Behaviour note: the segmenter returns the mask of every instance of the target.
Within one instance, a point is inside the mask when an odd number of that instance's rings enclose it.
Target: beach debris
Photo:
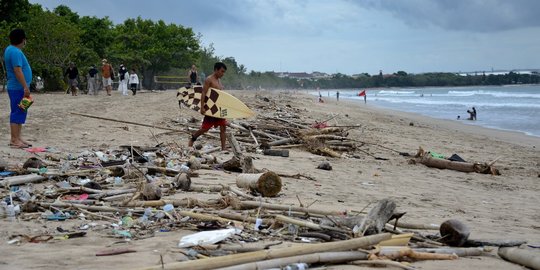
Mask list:
[[[330,163],[331,162],[325,161],[321,163],[317,166],[317,169],[328,170],[332,170],[332,167]]]
[[[231,229],[226,229],[209,231],[205,231],[185,236],[181,238],[178,247],[182,248],[203,245],[208,245],[217,243],[222,241],[235,234],[238,234],[242,231],[235,228],[229,228]]]
[[[35,154],[35,164],[24,169],[16,166],[10,169],[14,175],[0,176],[0,217],[15,221],[36,221],[47,224],[43,227],[73,226],[73,231],[62,229],[55,233],[45,232],[37,236],[12,236],[8,244],[25,245],[30,238],[33,242],[64,240],[90,233],[99,236],[116,238],[124,243],[154,237],[156,233],[179,232],[191,232],[174,252],[178,251],[191,261],[169,263],[151,261],[145,266],[149,269],[175,268],[192,269],[210,269],[233,266],[237,269],[268,268],[296,264],[306,267],[348,263],[353,264],[392,265],[406,269],[413,269],[408,264],[397,262],[403,260],[410,262],[427,259],[455,259],[459,256],[479,256],[489,253],[483,248],[450,248],[443,242],[450,238],[456,229],[449,225],[449,232],[441,230],[441,235],[426,235],[426,230],[439,230],[442,226],[431,222],[413,223],[401,220],[405,212],[396,212],[397,202],[391,199],[380,200],[366,212],[362,209],[342,209],[343,204],[322,205],[316,201],[306,204],[297,196],[299,202],[283,200],[282,192],[294,192],[283,188],[288,178],[305,180],[310,185],[322,186],[308,171],[283,173],[268,169],[257,169],[252,162],[264,159],[263,153],[284,157],[301,149],[330,158],[371,157],[384,161],[370,147],[375,146],[398,155],[402,152],[374,143],[348,138],[348,131],[359,126],[339,126],[337,115],[331,115],[335,126],[324,120],[325,126],[311,127],[315,119],[305,119],[297,113],[302,110],[289,105],[285,95],[279,103],[273,97],[252,106],[266,110],[258,118],[248,121],[232,121],[228,136],[229,144],[233,157],[223,162],[212,153],[222,149],[204,141],[218,137],[210,133],[198,142],[196,149],[182,147],[174,142],[166,143],[159,139],[160,135],[151,133],[157,144],[152,146],[124,145],[114,148],[106,145],[76,153],[49,152],[42,155]],[[520,245],[524,241],[466,239],[464,246],[507,246]],[[198,122],[189,120],[180,122],[183,128],[172,128],[167,124],[141,124],[152,128],[187,133],[198,127]],[[136,251],[128,248],[99,250],[95,256],[117,255]],[[199,232],[207,233],[211,236],[188,240]],[[207,182],[222,177],[235,181]],[[326,161],[320,164],[331,171],[330,161]],[[373,186],[372,182],[366,180],[363,185]],[[126,124],[140,125],[139,123],[120,121]],[[203,239],[213,240],[204,244]]]
[[[540,253],[537,251],[524,249],[513,247],[502,247],[498,249],[498,255],[502,258],[511,262],[536,270],[540,270]]]
[[[454,170],[464,172],[473,172],[485,174],[500,175],[499,170],[492,165],[498,160],[498,158],[488,163],[471,163],[467,162],[453,161],[438,157],[434,157],[429,151],[425,151],[422,147],[420,147],[414,159],[411,160],[411,163],[419,163],[429,167]]]
[[[256,192],[261,194],[264,197],[273,197],[277,195],[281,191],[282,183],[280,176],[273,172],[269,171],[264,173],[254,174],[239,174],[236,179],[236,183],[238,187],[243,188],[249,189]]]
[[[440,227],[441,240],[442,242],[451,246],[460,247],[466,243],[471,231],[469,229],[464,223],[454,219],[450,219],[442,223]]]

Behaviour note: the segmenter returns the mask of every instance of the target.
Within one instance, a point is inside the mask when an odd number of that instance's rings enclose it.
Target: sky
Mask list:
[[[192,28],[196,33],[200,33],[203,46],[214,45],[216,55],[223,57],[232,56],[249,71],[308,72],[318,71],[329,73],[357,74],[361,73],[378,74],[381,69],[385,74],[403,71],[410,73],[483,71],[540,68],[540,1],[536,0],[325,0],[153,0],[94,0],[90,1],[72,0],[29,0],[51,10],[62,3],[82,16],[108,17],[116,24],[122,23],[125,19],[140,16],[144,19],[160,20]]]

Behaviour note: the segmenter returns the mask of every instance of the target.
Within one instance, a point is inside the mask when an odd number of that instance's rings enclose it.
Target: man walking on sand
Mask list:
[[[224,75],[227,69],[226,65],[221,62],[217,62],[214,66],[214,73],[207,77],[204,83],[201,98],[201,109],[200,111],[203,116],[206,110],[205,107],[207,101],[206,98],[206,94],[210,88],[222,90],[223,86],[220,80]],[[225,150],[226,130],[227,121],[223,119],[205,115],[203,121],[201,128],[191,136],[188,144],[191,148],[199,136],[207,132],[210,128],[220,126],[220,134],[221,146],[222,150]]]
[[[102,66],[101,70],[103,83],[103,87],[106,89],[108,97],[109,96],[111,96],[112,88],[112,81],[114,78],[113,76],[114,72],[112,67],[109,63],[108,65],[107,59],[103,59],[102,62]]]
[[[25,122],[27,115],[27,111],[19,107],[19,104],[23,98],[30,97],[30,92],[29,88],[32,78],[32,71],[28,61],[22,50],[26,44],[26,36],[24,30],[20,29],[14,29],[9,33],[10,45],[5,49],[4,56],[5,65],[7,72],[7,90],[10,100],[11,113],[10,114],[10,126],[11,134],[10,147],[15,148],[24,148],[29,147],[32,145],[22,139],[22,126]]]

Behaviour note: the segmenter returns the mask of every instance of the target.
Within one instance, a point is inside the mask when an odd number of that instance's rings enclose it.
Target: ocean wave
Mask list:
[[[381,97],[373,97],[372,100],[379,101],[383,101],[396,104],[400,103],[409,104],[429,105],[446,106],[464,106],[471,107],[469,106],[488,107],[507,107],[530,108],[540,108],[540,103],[529,103],[507,102],[493,102],[471,101],[443,100],[432,100],[424,98],[408,99],[393,98]],[[352,97],[355,99],[360,99],[356,97]]]
[[[466,96],[483,95],[487,95],[495,97],[517,98],[536,98],[540,99],[540,93],[536,94],[536,93],[511,92],[490,91],[478,90],[474,90],[476,91],[450,91],[448,92],[448,96]],[[444,94],[440,95],[444,97]]]

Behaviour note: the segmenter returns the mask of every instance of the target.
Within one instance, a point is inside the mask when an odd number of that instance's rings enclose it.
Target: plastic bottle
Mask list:
[[[119,186],[122,185],[123,181],[122,178],[117,176],[117,177],[114,178],[114,184],[115,186]]]
[[[16,217],[15,209],[14,205],[10,204],[11,205],[7,205],[6,210],[7,217],[8,221],[15,221],[15,215]]]
[[[174,210],[174,206],[171,204],[167,204],[163,206],[163,210],[168,213],[170,213]]]
[[[26,202],[31,199],[31,195],[24,189],[20,189],[15,193],[17,197],[18,197],[21,202]]]

